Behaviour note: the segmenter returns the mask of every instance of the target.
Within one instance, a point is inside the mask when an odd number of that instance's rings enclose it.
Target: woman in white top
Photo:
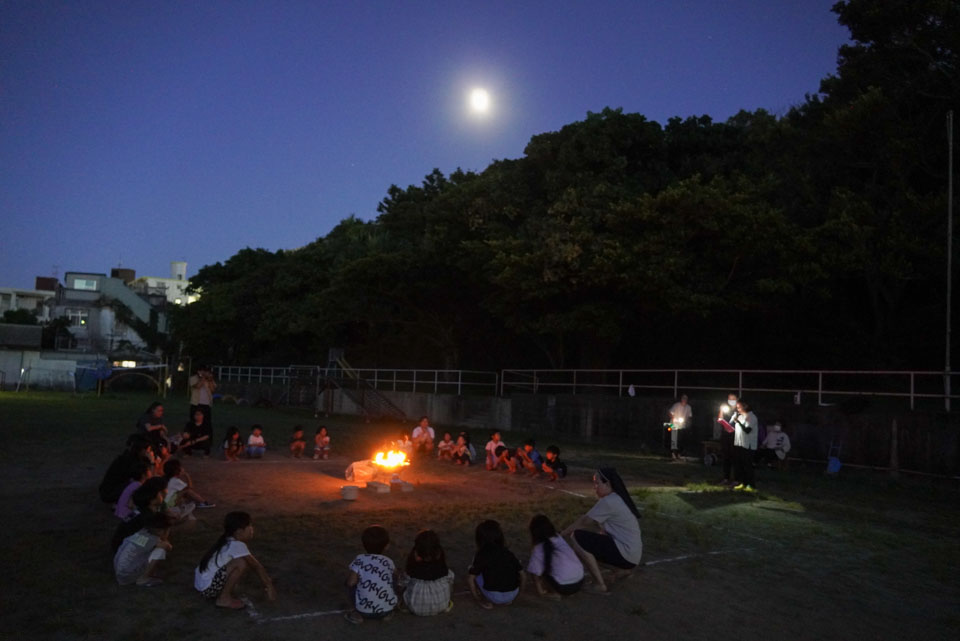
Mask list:
[[[759,426],[758,418],[751,410],[749,404],[741,400],[737,404],[737,415],[733,422],[735,430],[734,437],[734,456],[736,477],[740,483],[733,489],[737,490],[754,491],[755,487],[753,463],[753,456],[757,449]]]
[[[639,513],[621,478],[613,468],[600,467],[594,475],[594,487],[599,500],[590,511],[563,531],[564,536],[569,537],[571,544],[595,582],[584,587],[587,592],[604,593],[608,591],[599,567],[599,562],[619,568],[614,580],[629,575],[639,563],[642,555],[642,538],[638,521]],[[592,525],[592,530],[581,529]]]

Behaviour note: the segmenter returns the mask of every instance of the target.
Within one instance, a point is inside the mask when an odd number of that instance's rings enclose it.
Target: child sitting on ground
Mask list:
[[[206,599],[214,599],[216,606],[229,609],[244,609],[245,603],[233,596],[233,589],[248,569],[254,570],[258,575],[264,587],[268,600],[275,601],[276,593],[272,581],[264,567],[250,552],[247,544],[253,537],[254,531],[250,514],[243,512],[230,512],[224,519],[224,531],[217,541],[201,559],[195,570],[194,588]]]
[[[134,434],[129,437],[126,444],[126,449],[112,461],[101,482],[98,489],[101,498],[104,502],[115,506],[121,494],[134,476],[133,469],[139,463],[144,462],[153,467],[154,459],[151,446],[147,438],[139,434]]]
[[[491,471],[499,470],[500,464],[505,465],[510,473],[515,473],[516,469],[516,463],[513,459],[511,450],[501,439],[501,435],[499,431],[494,431],[491,436],[491,440],[485,445],[486,457],[486,470]]]
[[[301,458],[306,446],[306,442],[304,438],[303,426],[298,425],[293,428],[293,432],[291,437],[289,446],[291,454],[294,458]]]
[[[315,434],[314,441],[315,441],[313,457],[314,460],[323,458],[325,460],[329,458],[331,439],[325,426],[319,426]]]
[[[346,586],[350,589],[354,609],[344,615],[349,622],[356,624],[362,623],[366,619],[382,619],[390,616],[398,602],[394,586],[396,581],[397,570],[392,560],[383,554],[389,544],[389,533],[381,526],[375,525],[366,528],[362,534],[361,539],[365,552],[355,557],[351,564]]]
[[[115,554],[113,562],[116,579],[120,585],[135,584],[142,587],[152,587],[161,584],[163,580],[156,576],[159,563],[165,560],[167,552],[173,549],[168,540],[170,519],[166,514],[153,512],[144,517],[141,528],[123,539]]]
[[[461,431],[458,436],[452,457],[455,463],[459,465],[470,465],[476,457],[476,453],[470,441],[470,436],[466,431]]]
[[[164,476],[147,478],[141,486],[132,493],[132,501],[134,505],[134,509],[127,519],[118,524],[111,540],[111,551],[115,553],[125,538],[135,533],[141,529],[145,520],[150,514],[163,513],[163,504],[167,481]]]
[[[521,447],[517,449],[517,459],[520,466],[524,467],[531,476],[537,476],[541,470],[543,460],[540,454],[536,449],[535,441],[529,438]]]
[[[189,475],[183,470],[181,461],[172,458],[164,464],[164,476],[167,480],[167,490],[164,502],[167,512],[179,520],[189,518],[195,508],[211,508],[216,506],[208,502],[191,487]]]
[[[535,586],[540,596],[554,600],[559,600],[561,596],[571,595],[577,592],[583,584],[584,570],[582,563],[568,543],[559,535],[549,518],[541,514],[534,516],[529,525],[529,530],[533,547],[526,571],[533,576]]]
[[[542,464],[542,470],[548,475],[548,479],[555,482],[559,479],[564,478],[567,474],[567,465],[559,459],[560,451],[556,445],[547,446],[546,453],[546,458]]]
[[[493,520],[485,520],[478,525],[475,532],[475,538],[477,549],[468,573],[468,587],[480,606],[485,609],[492,609],[494,604],[505,605],[512,603],[519,593],[524,583],[524,577],[521,565],[514,554],[506,547],[503,532],[498,522]]]
[[[413,548],[408,556],[405,572],[401,578],[401,584],[404,588],[403,600],[407,608],[414,614],[420,616],[432,616],[448,610],[452,608],[451,596],[454,573],[447,566],[444,553],[437,534],[432,530],[423,530],[416,535]]]
[[[400,436],[396,443],[397,450],[405,454],[408,460],[410,460],[412,456],[414,447],[413,443],[410,438],[409,434],[401,431]]]
[[[137,461],[132,468],[132,477],[129,483],[122,492],[117,502],[114,512],[115,516],[123,520],[127,519],[132,514],[135,507],[132,501],[132,496],[135,490],[143,484],[143,482],[152,477],[152,466],[143,461]]]
[[[243,443],[240,437],[240,433],[237,427],[233,426],[227,429],[226,437],[222,446],[225,461],[237,461],[243,451]]]
[[[442,440],[437,445],[437,455],[439,459],[444,459],[451,460],[453,457],[454,451],[456,444],[453,440],[451,434],[448,432],[444,432]]]
[[[247,446],[245,451],[247,458],[262,458],[266,450],[266,444],[261,425],[257,424],[252,426],[252,431],[247,441]]]

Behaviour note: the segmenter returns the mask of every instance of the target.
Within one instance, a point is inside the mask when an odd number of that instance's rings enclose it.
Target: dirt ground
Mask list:
[[[0,639],[115,639],[240,640],[391,639],[626,639],[953,639],[960,626],[956,513],[944,512],[944,496],[886,505],[875,499],[887,490],[870,485],[868,499],[831,499],[807,490],[802,472],[781,482],[761,472],[760,487],[791,482],[791,489],[752,496],[698,489],[697,483],[716,474],[694,463],[674,465],[622,451],[604,452],[603,460],[616,462],[643,511],[644,566],[605,596],[579,593],[558,603],[542,600],[529,588],[511,606],[482,611],[469,596],[464,577],[473,553],[473,527],[485,517],[502,522],[509,545],[523,562],[529,554],[526,524],[535,513],[546,513],[561,529],[595,502],[590,478],[597,452],[568,450],[571,475],[560,483],[428,460],[400,472],[415,488],[409,493],[375,494],[361,490],[358,501],[341,500],[344,468],[357,456],[338,455],[327,461],[295,460],[273,450],[264,460],[228,463],[215,458],[183,459],[197,489],[218,506],[197,512],[197,522],[176,530],[164,585],[150,589],[116,586],[106,545],[117,522],[96,496],[96,487],[116,448],[105,448],[80,460],[24,454],[5,458],[0,466],[0,499],[7,518],[1,555]],[[360,551],[359,532],[370,523],[382,523],[391,534],[390,555],[401,567],[419,528],[436,529],[456,577],[453,611],[426,619],[400,613],[391,620],[352,626],[340,614],[348,605],[343,583],[350,560]],[[238,508],[253,514],[256,534],[249,547],[277,581],[278,600],[267,602],[255,577],[247,576],[240,588],[252,605],[243,612],[222,612],[198,597],[192,587],[194,565],[220,533],[223,515]]]

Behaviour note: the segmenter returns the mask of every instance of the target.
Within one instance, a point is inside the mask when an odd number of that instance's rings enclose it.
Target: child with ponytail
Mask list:
[[[531,556],[526,569],[527,573],[531,575],[538,593],[542,597],[558,601],[562,597],[578,592],[583,583],[584,569],[582,564],[574,551],[558,533],[549,518],[541,514],[531,518],[529,526],[532,544]]]
[[[195,587],[205,599],[215,599],[216,606],[231,609],[241,609],[245,607],[244,603],[233,596],[233,589],[248,569],[254,570],[258,575],[265,589],[267,597],[271,601],[276,598],[276,592],[271,579],[264,568],[249,551],[246,543],[252,539],[254,531],[250,514],[243,512],[231,512],[224,518],[224,532],[217,541],[202,558],[195,572]]]

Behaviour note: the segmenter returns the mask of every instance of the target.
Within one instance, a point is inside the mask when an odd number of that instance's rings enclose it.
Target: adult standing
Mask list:
[[[677,403],[672,406],[669,411],[671,419],[671,428],[670,432],[671,446],[671,455],[673,460],[677,461],[681,460],[679,453],[679,437],[680,431],[690,426],[692,421],[692,409],[688,402],[688,396],[684,394]]]
[[[726,402],[720,406],[718,415],[717,424],[720,428],[719,435],[723,468],[723,476],[722,485],[727,485],[731,484],[731,473],[734,456],[734,432],[729,430],[721,421],[725,421],[731,428],[736,415],[737,395],[730,393]]]
[[[751,410],[749,404],[741,400],[737,405],[737,415],[734,421],[735,432],[734,437],[734,445],[737,477],[740,482],[734,489],[736,490],[755,491],[754,484],[754,475],[753,460],[757,447],[759,427],[759,420]]]
[[[599,593],[609,592],[599,567],[599,562],[618,568],[613,580],[629,575],[640,562],[642,554],[642,538],[638,520],[640,514],[628,492],[623,481],[614,468],[602,467],[595,472],[593,479],[595,492],[599,500],[588,512],[564,530],[562,534],[570,540],[571,545],[594,580],[593,584],[585,586],[585,591]]]
[[[206,365],[198,365],[194,375],[189,378],[190,398],[189,418],[192,420],[197,409],[203,413],[203,424],[206,430],[211,434],[213,429],[212,416],[212,408],[213,394],[217,387],[212,370]]]

